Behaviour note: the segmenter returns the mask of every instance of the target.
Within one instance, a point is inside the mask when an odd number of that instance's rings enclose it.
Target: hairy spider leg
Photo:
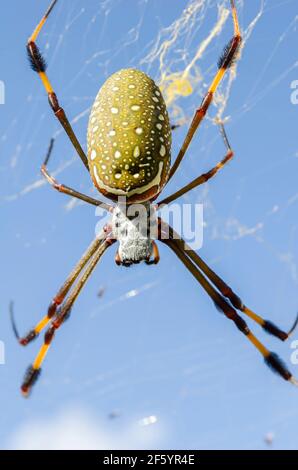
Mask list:
[[[92,241],[92,242],[86,251],[82,256],[79,261],[69,275],[66,280],[49,305],[47,313],[37,324],[34,328],[27,333],[24,337],[20,337],[17,330],[12,309],[11,310],[11,317],[13,329],[20,344],[24,346],[28,345],[31,341],[35,339],[51,320],[57,312],[57,308],[61,305],[76,280],[92,257],[102,244],[107,234],[102,233],[99,237]]]
[[[27,41],[27,50],[30,63],[33,70],[37,72],[48,95],[49,103],[56,117],[60,122],[87,170],[89,171],[88,161],[86,155],[79,142],[65,113],[64,109],[60,105],[57,96],[46,73],[46,63],[36,43],[39,34],[46,21],[58,0],[54,0],[51,4],[32,34]]]
[[[282,330],[272,322],[263,318],[255,313],[245,305],[237,294],[219,277],[187,243],[183,240],[179,236],[171,227],[167,225],[168,232],[171,239],[174,239],[180,250],[184,252],[205,276],[209,279],[222,295],[228,299],[235,308],[243,313],[259,325],[268,333],[284,341],[288,339],[295,329],[298,323],[298,314],[292,326],[288,332]]]
[[[269,351],[250,330],[247,324],[231,305],[223,297],[208,281],[198,268],[193,264],[191,260],[181,248],[175,239],[163,239],[162,241],[173,251],[203,288],[213,301],[217,308],[229,319],[233,321],[236,326],[262,355],[267,365],[275,372],[281,376],[284,380],[288,381],[297,386],[298,386],[297,380],[293,377],[292,373],[288,370],[283,362],[276,353]]]
[[[56,330],[59,329],[62,324],[70,314],[72,307],[85,284],[102,256],[109,246],[110,246],[116,241],[108,238],[101,243],[83,274],[66,300],[57,311],[54,317],[51,321],[51,323],[44,336],[44,342],[39,351],[32,365],[27,369],[21,388],[22,393],[24,396],[28,396],[32,387],[37,380],[40,374],[42,364],[45,358],[55,334]]]
[[[234,33],[233,37],[225,47],[221,56],[218,62],[218,70],[207,92],[204,97],[200,106],[196,111],[184,141],[176,159],[170,171],[169,180],[170,180],[176,171],[180,164],[196,131],[203,120],[213,100],[213,96],[217,89],[226,72],[234,63],[237,58],[237,55],[242,41],[236,9],[234,0],[230,0],[234,27]]]

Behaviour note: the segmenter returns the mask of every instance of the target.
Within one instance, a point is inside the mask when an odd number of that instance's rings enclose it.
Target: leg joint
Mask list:
[[[60,108],[59,102],[57,96],[54,92],[50,92],[48,95],[48,97],[49,103],[56,116],[59,120],[60,116],[62,113],[64,118],[65,114],[62,108]]]
[[[203,99],[200,107],[197,111],[197,114],[199,114],[203,117],[204,117],[212,101],[213,97],[213,93],[212,91],[208,91],[208,92]]]
[[[35,339],[38,335],[35,330],[31,330],[24,338],[20,338],[19,341],[19,343],[23,346],[25,346],[30,342]]]
[[[54,323],[53,325],[49,326],[51,327],[46,331],[44,338],[44,341],[46,345],[49,345],[51,342],[54,336],[56,327],[55,329]]]
[[[239,315],[235,313],[235,317],[233,318],[232,319],[237,327],[243,334],[247,336],[250,332],[250,331],[246,323]]]
[[[58,301],[57,303],[54,299],[50,305],[49,305],[47,313],[47,316],[50,320],[55,314],[57,309]]]

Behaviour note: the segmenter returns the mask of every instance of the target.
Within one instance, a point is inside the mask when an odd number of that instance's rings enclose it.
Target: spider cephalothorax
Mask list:
[[[112,213],[111,230],[112,238],[119,242],[119,247],[115,259],[117,264],[127,266],[144,261],[148,264],[157,263],[159,259],[156,245],[154,240],[158,235],[158,226],[156,212],[154,206],[148,202],[129,205],[121,203],[115,206]],[[152,253],[154,256],[153,261],[150,260]]]
[[[53,299],[45,316],[26,336],[20,338],[13,323],[14,330],[21,345],[27,345],[49,324],[42,346],[35,360],[26,373],[21,389],[24,395],[28,395],[32,386],[38,377],[42,363],[56,332],[67,318],[76,299],[104,252],[118,240],[119,246],[116,256],[116,263],[127,266],[144,260],[147,264],[156,263],[159,259],[155,238],[166,244],[177,256],[227,318],[231,320],[260,353],[271,368],[286,380],[297,385],[297,381],[276,354],[269,351],[253,334],[239,312],[243,313],[269,333],[284,341],[288,338],[298,322],[298,318],[289,332],[284,332],[271,322],[264,319],[249,309],[233,291],[171,227],[156,217],[155,208],[167,204],[212,178],[234,155],[222,123],[220,129],[226,149],[225,157],[212,168],[154,206],[150,204],[160,193],[167,182],[173,177],[183,158],[196,131],[203,120],[213,100],[213,96],[226,72],[236,60],[241,42],[241,36],[234,0],[230,0],[234,27],[234,36],[225,48],[218,64],[218,70],[193,118],[182,146],[174,163],[170,169],[171,141],[171,130],[166,106],[160,91],[152,79],[142,72],[134,69],[121,70],[110,77],[101,88],[92,107],[88,128],[88,159],[81,146],[46,74],[46,64],[36,44],[36,40],[46,20],[58,0],[54,0],[29,39],[27,46],[31,66],[39,75],[46,90],[51,108],[65,130],[85,167],[89,171],[95,186],[100,192],[118,204],[113,206],[57,182],[46,168],[53,146],[53,139],[41,171],[54,189],[109,211],[112,215],[111,221],[90,245]]]

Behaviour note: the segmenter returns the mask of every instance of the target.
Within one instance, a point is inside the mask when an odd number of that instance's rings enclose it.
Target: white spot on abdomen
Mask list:
[[[138,157],[140,156],[140,150],[139,146],[137,146],[134,148],[133,155],[133,156],[137,158]]]
[[[159,152],[162,157],[164,157],[166,154],[166,149],[164,145],[161,145],[160,150],[160,152]]]
[[[92,150],[92,151],[90,156],[92,161],[93,160],[96,158],[97,154],[95,150]]]

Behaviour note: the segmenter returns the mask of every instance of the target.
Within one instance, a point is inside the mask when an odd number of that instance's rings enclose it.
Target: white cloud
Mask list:
[[[72,408],[50,417],[46,416],[42,419],[32,419],[21,425],[11,437],[8,442],[7,448],[17,450],[22,449],[29,450],[48,449],[52,450],[57,449],[61,450],[76,449],[144,449],[161,447],[161,441],[163,434],[160,423],[158,421],[149,426],[140,426],[140,423],[136,419],[133,424],[123,427],[121,424],[121,417],[117,419],[119,423],[107,421],[98,421],[88,413],[82,409]],[[111,429],[117,427],[117,430]]]

